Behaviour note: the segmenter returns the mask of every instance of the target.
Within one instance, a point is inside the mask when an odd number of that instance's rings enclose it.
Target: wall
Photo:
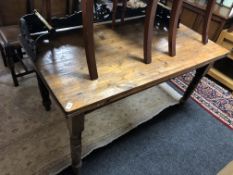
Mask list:
[[[224,0],[224,6],[226,6],[231,7],[233,2],[233,0]],[[222,0],[217,0],[217,2],[220,2]]]

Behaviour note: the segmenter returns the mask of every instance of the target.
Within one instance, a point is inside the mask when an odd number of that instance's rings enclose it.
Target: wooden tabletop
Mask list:
[[[168,49],[167,32],[155,31],[153,42],[153,58],[152,63],[147,65],[143,63],[143,24],[139,22],[135,22],[120,26],[116,26],[114,30],[108,25],[95,26],[95,37],[96,57],[99,79],[92,81],[89,78],[82,35],[82,31],[71,32],[60,35],[50,41],[46,41],[40,46],[38,57],[36,64],[37,69],[64,111],[68,114],[75,112],[79,113],[91,110],[134,93],[138,92],[186,72],[202,66],[221,58],[226,55],[229,51],[219,46],[211,41],[207,45],[203,45],[201,41],[201,36],[193,31],[182,25],[178,28],[177,43],[177,54],[174,58],[168,55]]]

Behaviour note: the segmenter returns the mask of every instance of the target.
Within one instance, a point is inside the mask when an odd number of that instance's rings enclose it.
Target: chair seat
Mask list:
[[[18,25],[12,25],[10,26],[4,26],[0,27],[0,44],[9,45],[13,47],[20,47],[20,44],[18,40],[18,35],[20,34],[20,30]]]

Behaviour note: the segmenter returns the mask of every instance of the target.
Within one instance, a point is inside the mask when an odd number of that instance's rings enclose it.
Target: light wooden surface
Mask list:
[[[222,72],[212,67],[208,73],[208,74],[215,79],[220,82],[224,85],[232,90],[233,90],[233,79]],[[229,50],[229,51],[233,49],[233,32],[228,32],[227,30],[223,30],[220,35],[217,41],[218,44]],[[227,58],[231,59],[233,62],[233,51],[231,51],[227,56]],[[230,69],[229,67],[226,69]]]
[[[220,172],[219,171],[217,175],[233,175],[233,161],[229,162]]]
[[[36,66],[41,75],[60,105],[67,114],[75,112],[80,113],[92,110],[98,107],[150,87],[193,69],[200,67],[221,58],[229,52],[225,49],[210,41],[208,45],[203,45],[201,41],[201,36],[186,27],[181,25],[178,31],[177,42],[177,55],[173,57],[168,56],[168,46],[167,33],[155,31],[153,41],[152,64],[143,64],[143,23],[129,23],[120,27],[116,26],[114,30],[109,26],[100,25],[95,27],[95,35],[96,59],[99,75],[99,79],[93,81],[89,80],[86,62],[84,46],[82,38],[82,32],[78,31],[73,33],[66,34],[53,39],[50,43],[44,44],[39,49],[39,54]]]
[[[218,44],[224,47],[229,50],[233,49],[233,32],[228,32],[227,30],[223,30],[220,35],[217,41]]]
[[[211,68],[208,73],[209,75],[215,79],[223,84],[227,87],[231,89],[232,91],[233,89],[233,80],[229,77],[220,71],[214,68]]]

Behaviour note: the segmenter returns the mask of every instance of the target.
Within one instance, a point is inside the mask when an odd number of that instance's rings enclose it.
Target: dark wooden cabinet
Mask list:
[[[181,23],[198,32],[201,33],[203,26],[204,17],[206,5],[202,0],[184,0],[183,7],[181,15]],[[233,22],[233,15],[229,15],[231,10],[230,8],[224,7],[217,4],[216,3],[213,16],[211,22],[209,34],[209,38],[214,41],[218,41],[217,40],[222,30],[228,28]]]

